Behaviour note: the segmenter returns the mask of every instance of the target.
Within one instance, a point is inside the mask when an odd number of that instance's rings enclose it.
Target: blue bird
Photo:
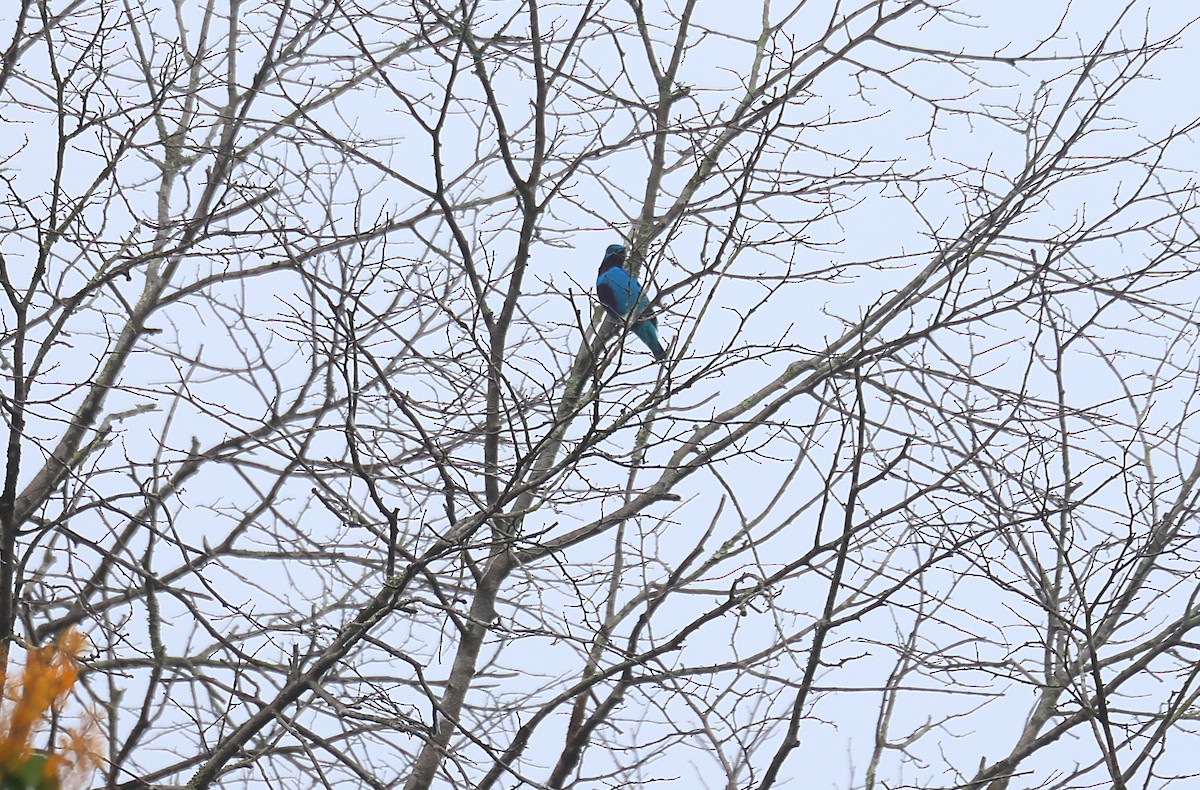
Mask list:
[[[623,268],[627,251],[622,245],[614,244],[608,247],[599,268],[596,284],[596,292],[600,302],[614,318],[624,323],[632,311],[635,319],[647,312],[649,301],[638,281]],[[650,350],[658,362],[666,359],[667,355],[658,338],[656,317],[650,316],[632,323],[631,330]]]

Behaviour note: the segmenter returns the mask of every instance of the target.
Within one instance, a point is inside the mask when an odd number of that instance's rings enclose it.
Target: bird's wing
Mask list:
[[[602,305],[619,320],[621,317],[617,302],[616,295],[610,284],[603,279],[599,279],[597,283],[596,290],[597,296]]]
[[[598,276],[597,283],[597,294],[603,304],[619,317],[623,317],[627,314],[632,302],[631,297],[631,279],[626,271],[619,268],[610,268]]]

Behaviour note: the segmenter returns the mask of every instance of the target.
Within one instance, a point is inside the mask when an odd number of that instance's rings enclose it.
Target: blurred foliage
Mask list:
[[[57,790],[84,785],[101,758],[99,724],[95,717],[86,717],[79,727],[62,729],[57,739],[59,748],[52,752],[34,748],[33,741],[41,724],[50,720],[52,736],[57,727],[57,718],[78,675],[78,657],[86,645],[86,638],[77,630],[69,629],[61,633],[50,645],[29,649],[19,679],[10,680],[6,666],[0,666],[0,680],[4,687],[4,706],[0,721],[0,790]]]

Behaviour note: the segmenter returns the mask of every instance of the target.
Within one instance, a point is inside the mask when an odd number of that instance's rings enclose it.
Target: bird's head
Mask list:
[[[599,270],[603,271],[609,268],[622,266],[625,260],[626,254],[626,250],[624,246],[619,244],[608,245]]]

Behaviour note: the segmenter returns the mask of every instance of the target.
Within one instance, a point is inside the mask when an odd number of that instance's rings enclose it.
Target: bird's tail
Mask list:
[[[657,361],[662,362],[667,358],[667,354],[660,342],[654,324],[648,321],[643,321],[636,324],[632,327],[633,331],[651,351]]]

